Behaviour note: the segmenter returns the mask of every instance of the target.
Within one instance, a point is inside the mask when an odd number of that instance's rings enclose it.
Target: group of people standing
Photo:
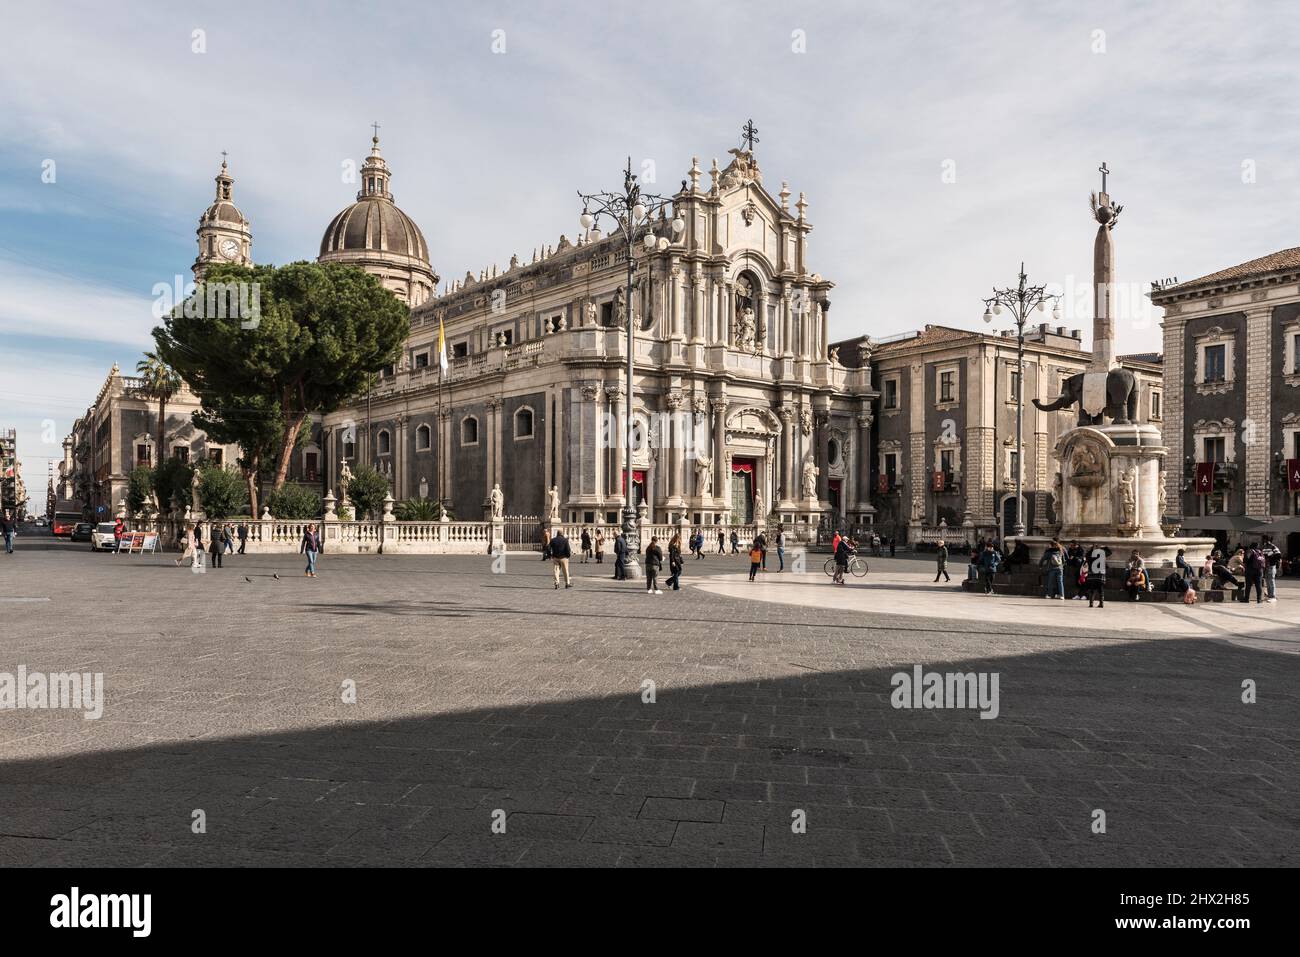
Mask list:
[[[222,568],[224,556],[230,554],[245,555],[248,535],[247,525],[241,522],[237,526],[233,523],[212,523],[206,551],[211,568]],[[205,551],[203,529],[199,523],[190,525],[182,540],[183,553],[174,563],[179,566],[188,559],[192,570],[203,570]],[[314,523],[310,523],[305,527],[298,552],[306,557],[305,577],[316,577],[316,560],[323,547]],[[120,538],[124,528],[120,520],[115,530],[115,538]]]

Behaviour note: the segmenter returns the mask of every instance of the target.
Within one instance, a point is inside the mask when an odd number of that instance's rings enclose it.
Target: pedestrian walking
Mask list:
[[[1103,545],[1096,545],[1086,551],[1086,561],[1084,570],[1087,595],[1090,608],[1094,606],[1095,601],[1098,608],[1104,608],[1105,590],[1107,582],[1107,559],[1111,553],[1110,549]]]
[[[17,529],[17,523],[14,513],[7,509],[0,512],[0,531],[3,535],[4,542],[4,546],[6,554],[13,554],[14,546],[14,541]]]
[[[763,571],[767,570],[766,562],[768,547],[766,536],[761,530],[756,536],[753,545],[761,551],[761,567]]]
[[[952,581],[946,569],[946,565],[949,554],[949,549],[944,540],[940,539],[938,543],[937,554],[937,567],[936,576],[933,582],[937,583],[941,574],[947,583]]]
[[[738,554],[739,537],[737,531],[733,529],[730,534],[731,554]]]
[[[782,525],[778,525],[776,537],[776,546],[779,562],[778,572],[784,572],[785,535]]]
[[[719,527],[718,534],[718,554],[722,555],[726,555],[725,538],[724,531]]]
[[[896,538],[892,535],[889,539],[889,555],[891,558],[895,558],[896,548]]]
[[[763,558],[763,551],[756,543],[751,546],[749,554],[750,561],[749,580],[752,583],[760,569]]]
[[[1271,536],[1264,536],[1262,544],[1262,549],[1266,562],[1265,577],[1267,603],[1276,603],[1276,581],[1282,558],[1282,554],[1279,548],[1273,541]]]
[[[597,564],[602,564],[604,551],[605,540],[602,532],[598,528],[594,537],[594,550],[595,560]]]
[[[1040,567],[1046,570],[1044,599],[1065,599],[1064,582],[1065,554],[1060,543],[1053,540],[1045,550],[1039,561]]]
[[[221,527],[221,535],[223,550],[224,554],[234,554],[234,537],[230,523],[223,523]]]
[[[621,530],[616,530],[613,547],[614,557],[614,580],[627,580],[626,563],[628,555],[628,548],[625,537]]]
[[[120,517],[115,520],[113,532],[115,547],[115,551],[120,551],[120,546],[122,538],[126,530],[124,521]]]
[[[237,553],[241,555],[245,554],[246,545],[248,534],[248,530],[247,523],[241,521],[237,529],[237,534],[239,545]]]
[[[569,567],[569,560],[571,556],[571,547],[561,528],[556,528],[550,540],[550,553],[553,565],[554,586],[557,591],[559,589],[561,576],[564,580],[564,586],[567,590],[572,586]]]
[[[584,527],[581,534],[580,541],[580,545],[582,552],[582,556],[581,563],[587,563],[592,556],[593,552],[591,535],[588,529]]]
[[[542,531],[541,542],[541,547],[542,561],[546,561],[550,559],[550,531],[544,528]]]
[[[221,537],[220,527],[214,524],[210,530],[208,547],[209,559],[209,566],[214,569],[222,567],[222,558],[223,548]]]
[[[1065,559],[1064,576],[1072,593],[1069,597],[1073,600],[1082,600],[1085,596],[1085,590],[1082,583],[1081,575],[1086,563],[1085,551],[1077,540],[1072,540],[1065,550]]]
[[[647,593],[662,594],[662,592],[658,587],[658,575],[663,563],[663,554],[656,537],[652,536],[649,544],[645,551],[644,559],[647,588]]]
[[[300,546],[300,552],[306,555],[306,563],[305,577],[316,577],[316,563],[318,554],[320,550],[320,540],[314,524],[309,524],[304,531]]]
[[[679,533],[675,533],[669,541],[668,552],[668,559],[670,576],[665,583],[671,585],[673,591],[680,590],[680,579],[684,565],[681,549],[681,539]]]
[[[1244,601],[1249,601],[1252,589],[1254,589],[1257,604],[1263,603],[1263,584],[1267,563],[1264,552],[1258,543],[1248,548],[1245,555],[1245,583]]]
[[[1001,554],[990,542],[985,544],[984,549],[979,558],[980,577],[983,584],[983,594],[988,595],[994,594],[994,576],[1001,562]]]

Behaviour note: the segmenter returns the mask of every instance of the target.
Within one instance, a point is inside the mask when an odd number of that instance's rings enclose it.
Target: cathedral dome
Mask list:
[[[320,245],[320,256],[334,258],[339,254],[369,253],[411,257],[427,264],[429,260],[427,243],[415,222],[397,207],[389,190],[390,172],[380,153],[378,137],[372,138],[372,149],[361,171],[362,188],[357,192],[357,201],[337,214],[326,229]]]
[[[412,307],[420,305],[433,295],[439,280],[430,263],[427,242],[414,221],[396,206],[389,188],[391,173],[380,152],[377,134],[372,140],[372,148],[361,170],[361,185],[356,201],[337,214],[326,229],[321,241],[318,261],[343,263],[357,266],[377,277],[384,286]]]
[[[359,252],[386,253],[414,257],[427,263],[429,259],[427,243],[417,225],[387,197],[362,194],[357,201],[337,214],[326,229],[321,242],[320,253],[322,257],[332,253]]]

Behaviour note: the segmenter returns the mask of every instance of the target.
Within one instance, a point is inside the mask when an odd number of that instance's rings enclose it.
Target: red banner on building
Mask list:
[[[1288,459],[1287,462],[1288,490],[1295,492],[1300,492],[1300,459]]]
[[[1209,494],[1213,492],[1214,488],[1214,462],[1202,462],[1196,464],[1196,494]]]
[[[932,473],[932,491],[937,492],[943,492],[945,487],[944,473],[940,470],[934,470]]]
[[[882,473],[878,477],[878,491],[881,493],[888,493],[890,489],[889,475]]]

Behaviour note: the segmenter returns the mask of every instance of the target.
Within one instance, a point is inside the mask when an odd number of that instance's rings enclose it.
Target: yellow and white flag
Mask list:
[[[444,374],[448,371],[448,358],[446,348],[445,338],[442,319],[439,323],[438,350],[438,359],[441,372]]]

